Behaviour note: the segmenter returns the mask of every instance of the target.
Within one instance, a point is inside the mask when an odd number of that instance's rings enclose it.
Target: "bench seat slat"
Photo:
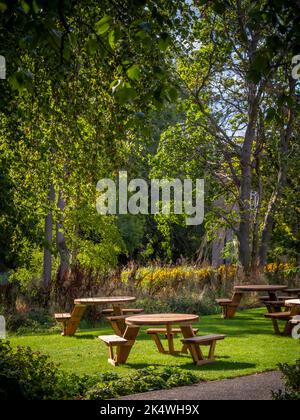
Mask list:
[[[146,332],[149,334],[167,334],[167,329],[165,328],[150,328],[149,330],[148,328]],[[172,328],[172,334],[180,334],[182,332],[180,328]],[[196,333],[200,330],[197,328],[193,328],[193,332]]]
[[[274,312],[276,313],[271,313],[263,315],[266,317],[266,318],[282,320],[289,320],[291,317],[291,312]]]
[[[119,345],[127,343],[127,340],[122,337],[115,335],[104,335],[106,336],[101,336],[97,337],[100,338],[98,339],[104,342],[108,345]]]
[[[199,336],[188,338],[183,339],[182,342],[186,344],[195,344],[208,343],[210,342],[222,340],[226,338],[226,336],[224,335],[214,334],[216,335]]]
[[[132,313],[133,314],[138,314],[144,312],[144,310],[139,308],[135,308],[129,309],[131,308],[129,308],[122,309],[122,311],[124,314]],[[100,312],[103,314],[111,314],[115,311],[111,308],[107,308],[109,309],[104,309]]]
[[[54,314],[55,319],[58,320],[70,319],[71,318],[71,314],[69,313],[56,313],[58,314]]]

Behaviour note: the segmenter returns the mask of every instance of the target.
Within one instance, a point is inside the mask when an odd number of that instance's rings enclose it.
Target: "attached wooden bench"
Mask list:
[[[157,347],[159,352],[163,354],[168,354],[168,351],[166,351],[161,341],[160,342],[159,334],[160,334],[164,335],[166,339],[170,340],[170,338],[174,338],[177,334],[181,334],[182,330],[179,328],[173,328],[168,332],[167,328],[150,328],[146,330],[147,334],[151,335],[151,336],[155,343]],[[181,353],[187,353],[187,346],[185,345],[184,344],[181,350]],[[193,334],[197,334],[199,330],[198,328],[193,328]]]
[[[126,363],[131,350],[135,342],[137,335],[139,331],[139,327],[133,326],[127,326],[124,333],[121,337],[117,335],[99,336],[98,338],[102,341],[108,346],[109,350],[109,357],[108,362],[114,366]],[[114,354],[113,347],[116,347],[116,354]]]
[[[117,347],[119,348],[124,345],[128,343],[128,342],[129,341],[122,337],[115,335],[108,335],[104,336],[99,336],[98,338],[102,341],[108,346],[109,352],[109,357],[108,362],[114,366],[118,364],[116,359],[114,353],[113,347]]]
[[[126,309],[122,309],[123,314],[139,314],[144,312],[144,309],[135,308],[129,309],[131,308],[124,308]],[[109,314],[107,315],[114,313],[114,309],[112,308],[106,308],[108,309],[104,309],[100,312],[104,315]]]
[[[263,302],[267,309],[269,313],[277,313],[282,311],[282,307],[285,311],[287,308],[285,304],[285,301],[279,300],[275,301],[269,300],[265,301],[263,301]]]
[[[222,310],[222,317],[223,319],[227,319],[234,318],[234,317],[243,297],[243,293],[241,293],[235,292],[232,299],[217,299],[216,302],[221,306]]]
[[[215,360],[214,356],[215,352],[216,344],[217,341],[223,340],[227,337],[224,335],[220,335],[214,334],[216,335],[198,336],[188,338],[181,340],[183,344],[187,346],[192,356],[195,365],[202,365],[214,362]],[[205,358],[202,353],[201,346],[210,346],[208,358]]]
[[[166,335],[167,333],[167,329],[165,328],[151,328],[146,330],[147,334],[151,334],[149,335],[156,334],[162,334]],[[172,328],[171,333],[175,335],[181,333],[181,329],[179,328]],[[193,329],[194,334],[198,334],[196,333],[200,330],[197,328],[193,328]]]
[[[272,320],[273,325],[275,333],[275,334],[280,335],[290,335],[292,330],[291,326],[290,321],[293,317],[292,312],[288,311],[290,312],[276,312],[270,313],[263,315],[267,318]],[[280,332],[278,321],[285,321],[286,323],[285,328],[283,333]]]
[[[263,302],[268,301],[270,301],[271,300],[269,296],[261,296],[260,295],[259,300]],[[277,300],[280,301],[285,301],[287,300],[287,296],[277,296]],[[297,299],[297,296],[289,297],[289,299]]]
[[[63,336],[66,335],[67,324],[71,318],[71,313],[56,313],[58,314],[54,314],[54,317],[57,322],[61,323],[63,327],[63,331],[62,334]]]
[[[65,336],[72,336],[74,335],[83,316],[86,310],[86,306],[84,305],[75,305],[75,306],[71,314],[69,313],[58,313],[54,315],[56,321],[62,323],[63,327],[63,330],[62,335]]]

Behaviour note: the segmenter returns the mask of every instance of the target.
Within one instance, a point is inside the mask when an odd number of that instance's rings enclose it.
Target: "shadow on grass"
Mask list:
[[[97,339],[97,335],[93,334],[82,334],[78,335],[74,335],[73,338],[80,339],[92,340]]]
[[[204,371],[202,372],[211,371],[226,371],[245,370],[253,368],[257,367],[256,366],[256,364],[252,363],[245,363],[229,361],[219,360],[218,356],[215,363],[208,364],[200,366],[197,366],[190,363],[187,363],[180,366],[182,368],[189,370],[193,370],[197,369],[199,372]],[[219,358],[224,360],[224,357]]]
[[[224,361],[225,358],[231,359],[228,357],[222,357],[218,358],[217,356],[215,363],[211,363],[206,365],[198,366],[194,365],[192,362],[188,362],[179,366],[170,364],[169,367],[180,367],[180,369],[185,369],[191,371],[197,370],[199,372],[204,371],[202,372],[211,371],[225,371],[246,370],[251,369],[256,367],[256,364],[252,363],[245,363],[229,361]],[[166,366],[165,364],[157,363],[129,363],[131,362],[125,364],[128,368],[139,369],[149,368],[151,366],[159,368],[161,367],[165,368]],[[221,358],[223,360],[217,360]]]

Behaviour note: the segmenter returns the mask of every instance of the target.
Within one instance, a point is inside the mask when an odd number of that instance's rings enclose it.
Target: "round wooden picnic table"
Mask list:
[[[288,286],[282,285],[237,285],[239,286],[235,286],[234,290],[239,293],[254,293],[267,292],[269,295],[271,301],[276,301],[277,299],[277,292],[282,291],[288,289]]]
[[[239,292],[268,292],[275,293],[279,291],[284,291],[282,290],[288,289],[288,286],[282,285],[239,285],[234,287],[234,289]]]
[[[93,305],[105,305],[110,304],[113,306],[122,306],[123,304],[136,301],[136,297],[124,296],[114,296],[112,297],[103,297],[83,298],[75,299],[74,301],[75,305],[88,305],[86,306]]]
[[[190,338],[195,336],[194,331],[191,324],[199,320],[199,316],[192,314],[180,314],[164,313],[162,314],[151,314],[131,316],[126,318],[126,324],[131,327],[135,327],[139,329],[142,326],[166,326],[165,333],[168,343],[168,350],[166,351],[163,346],[160,339],[158,334],[154,333],[152,336],[158,348],[159,352],[172,355],[180,353],[180,351],[176,351],[174,347],[174,337],[173,326],[179,326],[182,334],[184,338]]]
[[[126,325],[134,325],[139,326],[146,325],[150,326],[151,325],[179,325],[186,324],[190,325],[190,324],[199,320],[199,316],[192,314],[172,314],[169,313],[165,314],[153,314],[139,315],[131,316],[126,318]]]
[[[126,296],[112,296],[108,297],[103,297],[81,298],[75,299],[74,302],[75,305],[71,314],[57,314],[56,320],[57,319],[63,320],[64,329],[63,336],[73,336],[75,333],[86,310],[88,306],[99,306],[110,305],[112,308],[111,316],[117,318],[111,324],[116,334],[122,334],[125,330],[125,324],[124,319],[123,306],[128,303],[136,301],[136,297]]]

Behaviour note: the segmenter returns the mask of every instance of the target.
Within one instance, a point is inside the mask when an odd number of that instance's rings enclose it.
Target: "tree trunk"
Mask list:
[[[257,91],[257,87],[255,84],[251,83],[249,87],[249,119],[242,150],[240,162],[241,172],[240,206],[240,224],[238,233],[239,245],[239,255],[240,261],[243,267],[246,278],[250,276],[251,268],[251,202],[252,176],[252,167],[251,163],[253,143],[254,143],[256,131],[256,127],[258,115],[260,94]]]
[[[59,190],[58,201],[58,208],[61,213],[61,220],[56,223],[56,243],[60,258],[60,264],[57,275],[60,282],[63,282],[64,279],[69,270],[69,264],[70,254],[67,246],[65,237],[64,232],[64,227],[63,222],[64,218],[65,202],[62,196],[62,192]]]
[[[52,270],[52,253],[51,251],[53,239],[53,217],[52,210],[50,210],[45,219],[45,242],[44,249],[43,270],[42,288],[46,291],[49,290],[51,284]],[[54,203],[55,197],[55,192],[53,183],[51,183],[50,187],[49,185],[48,200],[51,207]]]
[[[292,135],[295,111],[293,105],[288,111],[286,128],[283,132],[281,136],[280,161],[280,165],[277,184],[270,199],[263,227],[261,243],[259,254],[259,267],[262,271],[267,261],[267,256],[272,234],[274,223],[274,216],[285,186],[287,181],[288,159],[289,142]],[[295,81],[290,77],[290,94],[293,98],[295,94]]]

